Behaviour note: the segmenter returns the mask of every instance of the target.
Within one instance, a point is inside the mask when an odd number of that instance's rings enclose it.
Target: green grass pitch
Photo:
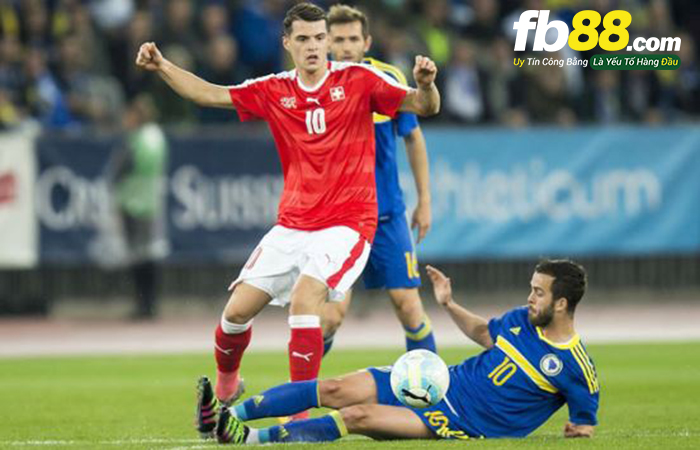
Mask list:
[[[217,444],[199,440],[193,429],[195,385],[198,375],[213,372],[213,357],[207,353],[170,356],[125,356],[0,359],[0,448],[66,448],[173,449],[216,448]],[[439,449],[472,446],[476,448],[577,448],[616,450],[624,448],[700,448],[700,344],[590,345],[589,350],[596,363],[601,383],[600,427],[592,440],[567,440],[560,436],[566,417],[565,407],[529,438],[516,440],[477,440],[469,442],[439,441],[407,441],[377,442],[359,437],[348,437],[336,443],[322,445],[337,449]],[[250,395],[285,380],[287,375],[287,356],[283,351],[271,353],[251,353],[245,357],[243,367]],[[400,351],[377,350],[355,351],[334,350],[324,362],[322,377],[338,375],[371,365],[388,365],[400,355]],[[477,350],[442,349],[442,355],[448,363],[456,363]],[[295,444],[291,448],[321,448],[318,444]]]

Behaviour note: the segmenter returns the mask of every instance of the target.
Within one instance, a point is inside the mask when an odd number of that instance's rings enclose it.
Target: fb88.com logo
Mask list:
[[[572,19],[573,30],[570,34],[568,25],[562,21],[556,20],[549,22],[549,11],[527,10],[522,13],[513,27],[517,31],[514,51],[525,51],[529,30],[536,30],[533,46],[533,51],[541,51],[554,52],[561,50],[567,43],[573,51],[586,51],[591,50],[597,46],[606,51],[618,51],[623,49],[641,51],[646,50],[650,51],[679,50],[681,45],[681,38],[666,37],[659,39],[654,37],[647,39],[640,37],[635,39],[633,45],[628,46],[630,37],[627,28],[632,24],[632,17],[629,12],[622,10],[611,11],[603,17],[597,11],[591,10],[580,11]],[[547,32],[553,28],[557,30],[557,38],[554,43],[548,44],[545,39]],[[597,28],[602,23],[605,31],[599,33]],[[617,40],[610,40],[613,35],[619,36]],[[538,18],[537,22],[531,22],[533,18]],[[588,39],[581,40],[584,35]]]

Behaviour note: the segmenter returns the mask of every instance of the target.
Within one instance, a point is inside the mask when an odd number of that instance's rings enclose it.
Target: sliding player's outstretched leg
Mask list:
[[[247,443],[314,441],[325,441],[337,439],[347,433],[341,415],[336,412],[320,418],[294,421],[284,425],[260,429],[248,429],[239,432],[239,423],[246,421],[285,415],[292,415],[311,408],[322,407],[338,409],[354,405],[376,403],[377,399],[374,377],[367,371],[360,371],[340,378],[325,380],[316,380],[288,383],[274,387],[227,409],[225,414],[220,414],[216,437],[222,442],[234,442],[237,436],[243,434]]]
[[[221,409],[217,430],[217,438],[220,443],[249,444],[259,444],[283,442],[324,442],[336,440],[350,433],[363,435],[377,439],[430,439],[436,437],[414,412],[406,408],[386,405],[370,404],[361,404],[347,407],[318,418],[294,421],[287,424],[258,429],[249,427],[225,408]]]
[[[293,415],[320,406],[319,391],[319,381],[311,380],[283,384],[272,388],[231,407],[232,414],[237,418],[246,421],[269,417],[280,417]]]
[[[253,444],[273,442],[318,442],[335,440],[347,434],[349,430],[346,425],[343,411],[347,410],[352,426],[363,431],[368,425],[368,419],[360,414],[363,410],[351,409],[355,406],[368,406],[377,401],[376,386],[373,376],[367,371],[361,371],[336,379],[287,383],[270,389],[230,408],[219,414],[217,437],[222,443],[246,443]],[[283,415],[290,415],[315,407],[326,407],[340,410],[318,418],[292,421],[286,424],[260,429],[251,428],[244,425],[244,421]],[[383,432],[389,434],[390,430],[377,430],[378,436]],[[401,421],[402,427],[407,421]]]

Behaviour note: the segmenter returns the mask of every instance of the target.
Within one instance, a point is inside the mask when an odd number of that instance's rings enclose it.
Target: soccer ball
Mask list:
[[[439,403],[444,397],[449,387],[450,381],[449,372],[446,364],[437,354],[423,349],[409,351],[401,356],[392,367],[390,380],[393,393],[400,402],[407,406],[417,408],[425,408]]]

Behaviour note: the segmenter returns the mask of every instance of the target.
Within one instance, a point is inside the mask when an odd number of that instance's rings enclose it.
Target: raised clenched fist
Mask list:
[[[160,69],[164,59],[156,44],[152,42],[147,42],[140,46],[136,59],[136,65],[150,71],[155,71]]]

